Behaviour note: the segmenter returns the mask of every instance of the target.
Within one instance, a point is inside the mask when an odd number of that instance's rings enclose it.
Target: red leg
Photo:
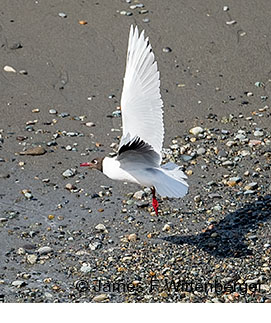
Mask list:
[[[158,215],[158,208],[159,204],[156,198],[155,193],[155,188],[153,187],[151,187],[152,195],[152,205],[155,211],[156,215]]]

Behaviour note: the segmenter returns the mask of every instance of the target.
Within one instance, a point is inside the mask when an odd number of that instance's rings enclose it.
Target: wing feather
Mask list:
[[[163,105],[160,92],[160,85],[159,74],[156,61],[149,42],[148,38],[144,39],[144,30],[139,36],[138,28],[132,25],[130,29],[127,54],[126,69],[124,80],[121,102],[123,129],[123,138],[134,138],[138,137],[152,147],[159,155],[161,160],[161,153],[164,136],[163,113],[162,109]],[[121,145],[123,144],[123,139]]]

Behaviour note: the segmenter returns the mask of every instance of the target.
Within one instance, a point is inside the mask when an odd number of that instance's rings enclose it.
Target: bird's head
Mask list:
[[[95,158],[90,162],[81,163],[80,166],[81,167],[88,167],[92,169],[96,169],[102,172],[103,170],[103,158],[104,160],[103,156],[102,158],[100,157],[96,157],[98,158]]]

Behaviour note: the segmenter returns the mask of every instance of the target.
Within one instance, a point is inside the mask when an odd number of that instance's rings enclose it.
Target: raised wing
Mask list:
[[[120,147],[128,140],[138,137],[146,143],[150,145],[159,156],[161,162],[161,153],[164,135],[163,114],[162,108],[163,104],[160,93],[160,85],[159,74],[153,53],[147,37],[145,40],[143,30],[139,36],[138,28],[132,25],[130,29],[126,67],[121,102],[123,129],[123,135]]]

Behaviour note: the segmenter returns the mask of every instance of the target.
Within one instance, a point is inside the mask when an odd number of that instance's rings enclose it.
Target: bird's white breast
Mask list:
[[[103,173],[110,178],[114,180],[127,181],[134,183],[140,184],[139,181],[134,178],[131,174],[120,167],[120,162],[114,158],[105,157],[103,161]]]

